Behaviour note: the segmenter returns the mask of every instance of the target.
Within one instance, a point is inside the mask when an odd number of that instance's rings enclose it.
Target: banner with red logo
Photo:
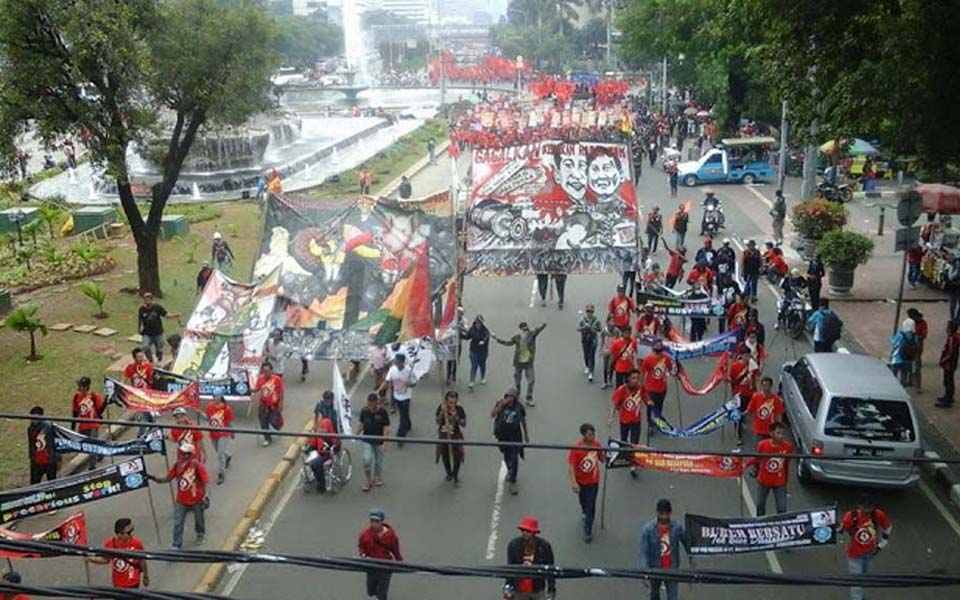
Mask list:
[[[80,512],[71,516],[52,529],[43,532],[32,534],[13,531],[0,527],[0,539],[23,541],[50,542],[61,542],[66,544],[81,545],[87,545],[87,530],[84,513]],[[19,552],[0,549],[0,556],[7,558],[41,558],[59,556],[54,552]]]
[[[105,378],[105,396],[118,403],[129,410],[137,412],[167,412],[181,407],[199,410],[200,406],[199,384],[195,380],[177,392],[170,392],[148,389],[138,388],[122,383],[111,378]]]
[[[718,555],[836,545],[837,529],[836,505],[762,517],[718,518],[686,513],[685,518],[685,527],[690,546],[688,551],[690,555]]]
[[[684,474],[723,478],[739,478],[744,470],[744,460],[740,457],[705,455],[691,455],[670,453],[638,452],[631,451],[636,448],[650,450],[644,446],[633,446],[623,441],[610,439],[607,446],[625,448],[618,451],[608,451],[606,464],[607,468],[621,468],[630,467]]]
[[[678,365],[678,378],[681,386],[686,394],[694,396],[701,396],[709,393],[727,379],[727,366],[730,354],[725,353],[720,356],[713,370],[705,383],[699,388],[695,387],[688,374],[682,365]]]

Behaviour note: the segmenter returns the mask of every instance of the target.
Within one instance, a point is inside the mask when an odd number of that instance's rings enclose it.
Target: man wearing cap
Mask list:
[[[574,444],[578,448],[569,450],[568,457],[568,470],[573,493],[577,494],[581,510],[581,517],[584,537],[584,541],[588,543],[592,541],[592,530],[595,514],[596,499],[599,487],[601,452],[597,449],[602,446],[595,438],[595,427],[589,423],[583,423],[579,429],[582,438]]]
[[[522,534],[512,539],[507,546],[507,565],[521,565],[525,566],[540,565],[554,565],[554,557],[551,545],[545,540],[539,536],[540,530],[538,520],[529,516],[522,518],[518,528]],[[555,598],[556,593],[556,586],[555,579],[551,577],[541,578],[530,578],[516,577],[507,579],[504,588],[504,597],[513,600],[542,600]]]
[[[657,517],[644,525],[641,535],[639,547],[639,569],[679,569],[681,562],[681,546],[687,551],[691,569],[694,568],[693,559],[689,554],[690,547],[688,538],[682,524],[671,521],[672,505],[668,499],[659,499],[656,504]],[[650,588],[650,600],[660,600],[660,588],[665,587],[668,600],[678,600],[678,582],[660,579],[643,579],[644,585]]]
[[[179,458],[164,477],[160,479],[147,473],[146,477],[157,483],[175,482],[176,493],[174,507],[173,547],[179,550],[182,546],[185,521],[187,513],[193,513],[198,546],[205,542],[205,510],[207,506],[206,486],[209,481],[209,475],[203,464],[195,456],[195,448],[188,441],[179,446]]]
[[[518,391],[512,388],[507,390],[492,410],[491,415],[494,421],[494,435],[499,442],[524,442],[529,443],[525,408],[518,398]],[[503,445],[499,448],[503,456],[503,460],[508,470],[507,477],[510,493],[515,496],[518,492],[516,480],[519,466],[519,460],[523,455],[523,447]]]
[[[171,441],[178,447],[178,459],[182,458],[179,449],[184,443],[189,443],[195,450],[196,457],[201,461],[205,463],[205,455],[203,439],[203,432],[199,430],[178,428],[172,428],[170,432]],[[185,426],[189,426],[196,425],[188,417],[186,409],[182,407],[177,407],[172,413],[176,425]]]
[[[538,335],[546,328],[546,322],[531,331],[526,322],[520,322],[518,326],[519,331],[508,340],[504,340],[493,334],[490,336],[501,345],[515,347],[513,360],[515,389],[519,391],[522,386],[522,380],[525,375],[527,381],[526,402],[530,407],[535,405],[533,393],[535,381],[534,370],[534,362],[536,351],[536,343]]]
[[[385,523],[385,514],[382,509],[376,508],[369,511],[369,526],[361,532],[358,541],[358,553],[361,558],[367,558],[402,562],[403,558],[400,552],[398,536],[392,526]],[[368,597],[374,597],[378,600],[387,600],[390,581],[392,573],[385,571],[372,569],[366,572],[366,592]]]
[[[105,407],[105,403],[102,397],[91,390],[91,378],[83,376],[76,381],[77,389],[72,401],[72,417],[79,419],[101,419]],[[93,422],[71,423],[71,429],[91,438],[99,438],[100,424]],[[93,469],[97,461],[97,456],[90,455],[88,467]]]
[[[595,315],[595,309],[593,304],[587,304],[584,313],[580,318],[577,325],[577,329],[581,336],[581,344],[585,368],[583,373],[588,376],[588,381],[592,383],[593,381],[596,359],[596,352],[598,344],[598,337],[602,328],[600,321]]]

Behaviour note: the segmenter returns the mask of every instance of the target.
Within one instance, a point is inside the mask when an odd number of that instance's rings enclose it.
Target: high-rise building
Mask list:
[[[416,24],[426,24],[430,22],[431,4],[431,0],[380,0],[379,7],[383,10],[405,18]]]

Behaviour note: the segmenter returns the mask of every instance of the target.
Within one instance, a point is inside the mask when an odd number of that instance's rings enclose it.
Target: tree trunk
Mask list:
[[[746,78],[740,73],[738,69],[734,68],[728,73],[728,88],[730,108],[727,113],[724,125],[724,131],[732,135],[739,130],[739,124],[746,100],[748,85]]]
[[[117,180],[118,192],[122,208],[130,225],[137,249],[138,279],[138,293],[150,292],[157,298],[163,297],[160,281],[159,258],[157,244],[157,238],[160,228],[148,228],[142,217],[136,204],[129,181],[118,176]]]
[[[30,354],[27,360],[37,360],[38,356],[37,355],[35,340],[35,334],[34,330],[28,330],[30,338]]]

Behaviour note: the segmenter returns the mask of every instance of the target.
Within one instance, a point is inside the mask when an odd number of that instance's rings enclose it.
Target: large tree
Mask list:
[[[140,290],[162,295],[157,243],[162,215],[188,153],[201,127],[242,123],[253,114],[269,107],[270,76],[279,61],[273,49],[274,25],[255,0],[0,0],[0,143],[7,154],[15,135],[31,124],[46,141],[87,131],[90,158],[116,180],[120,201],[137,246]],[[159,181],[152,187],[147,219],[143,218],[133,196],[126,156],[128,148],[156,135],[166,140]]]

